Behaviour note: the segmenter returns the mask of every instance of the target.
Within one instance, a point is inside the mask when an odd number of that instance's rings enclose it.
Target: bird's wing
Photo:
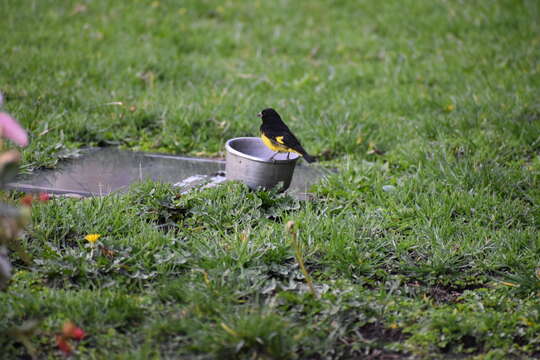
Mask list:
[[[277,136],[274,138],[278,143],[283,145],[289,148],[297,151],[303,154],[305,151],[297,138],[290,132],[285,132],[287,133],[282,133]]]

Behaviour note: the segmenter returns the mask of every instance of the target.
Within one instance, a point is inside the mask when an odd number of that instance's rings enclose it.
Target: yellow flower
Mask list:
[[[94,243],[102,236],[99,234],[89,234],[85,236],[85,240],[93,244]]]
[[[448,105],[443,109],[447,112],[451,112],[455,110],[455,105],[451,104]]]

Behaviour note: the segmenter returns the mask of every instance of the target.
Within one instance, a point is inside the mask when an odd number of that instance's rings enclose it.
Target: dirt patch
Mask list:
[[[301,359],[317,360],[330,359],[328,358],[337,359],[342,359],[351,360],[355,359],[370,360],[398,360],[411,358],[409,354],[400,353],[387,350],[383,349],[366,349],[360,350],[350,347],[352,348],[338,350],[334,353],[330,355],[326,354],[325,355],[317,353],[307,356],[301,352],[298,354]]]
[[[152,211],[156,213],[156,219],[153,221],[158,229],[165,233],[171,231],[177,231],[179,228],[179,223],[184,219],[189,216],[189,209],[185,207],[178,207],[164,202],[160,204],[160,207]]]
[[[458,303],[461,302],[460,296],[467,290],[474,290],[484,288],[486,284],[479,283],[463,285],[450,284],[448,285],[442,284],[430,285],[417,281],[407,283],[407,286],[412,289],[409,295],[418,296],[426,296],[434,300],[438,304]]]
[[[354,359],[359,358],[371,360],[386,360],[405,359],[409,357],[409,354],[384,349],[384,345],[396,342],[402,342],[410,336],[405,334],[398,328],[390,328],[379,322],[368,323],[357,330],[365,342],[366,340],[373,343],[368,344],[368,348],[362,351],[352,350],[350,354],[348,354],[348,358]],[[353,341],[349,345],[353,346]]]
[[[433,287],[427,289],[427,295],[435,300],[435,302],[439,304],[444,303],[455,303],[459,302],[459,298],[462,294],[462,292],[454,290],[447,288],[437,286]]]
[[[388,351],[386,350],[374,349],[369,354],[361,358],[368,360],[387,360],[404,359],[408,358],[408,355],[400,353]]]
[[[369,323],[365,325],[358,329],[358,330],[362,337],[368,340],[375,340],[380,343],[400,342],[406,339],[408,336],[404,334],[399,328],[389,328],[385,327],[382,323],[377,322],[375,323]]]

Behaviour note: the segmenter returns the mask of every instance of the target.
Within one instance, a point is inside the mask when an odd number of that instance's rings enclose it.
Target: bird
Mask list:
[[[275,152],[269,160],[272,160],[280,152],[287,152],[287,160],[291,152],[297,153],[303,156],[308,163],[314,162],[315,158],[307,153],[302,146],[299,141],[282,120],[277,111],[271,108],[266,108],[256,115],[262,119],[262,124],[260,128],[261,138],[264,144],[270,149]]]

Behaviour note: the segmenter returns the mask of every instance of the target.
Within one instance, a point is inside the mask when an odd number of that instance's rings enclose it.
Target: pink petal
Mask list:
[[[24,146],[28,145],[28,137],[26,131],[18,124],[16,120],[12,118],[9,114],[0,112],[0,132],[2,136],[7,138],[13,141],[17,144],[24,147]]]

